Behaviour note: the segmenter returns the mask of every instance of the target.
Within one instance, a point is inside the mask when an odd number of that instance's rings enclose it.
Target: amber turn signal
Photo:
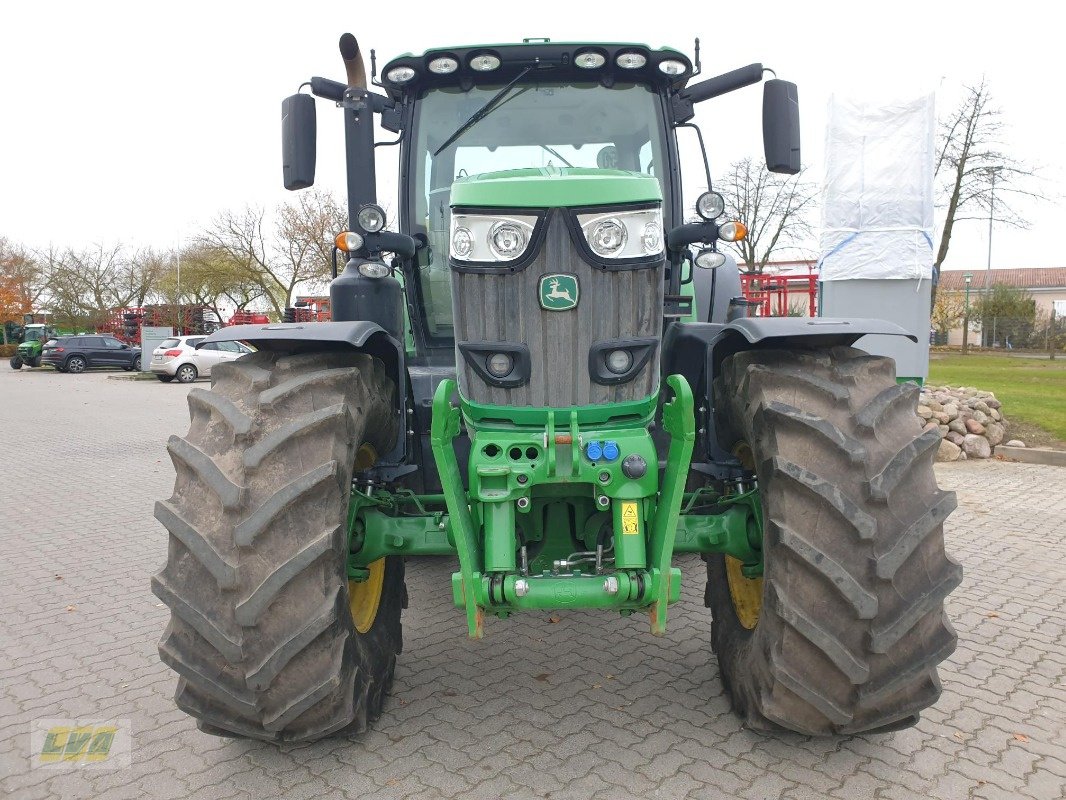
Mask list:
[[[747,235],[747,227],[741,221],[730,221],[719,226],[718,238],[723,241],[734,242],[741,240]]]

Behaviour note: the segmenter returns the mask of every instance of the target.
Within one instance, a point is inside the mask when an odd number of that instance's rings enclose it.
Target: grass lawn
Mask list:
[[[1041,428],[1060,440],[1066,441],[1066,357],[1054,360],[1018,357],[1006,357],[972,353],[965,356],[931,354],[929,383],[935,385],[968,386],[991,392],[1004,404],[1004,413],[1009,421],[1022,421]]]

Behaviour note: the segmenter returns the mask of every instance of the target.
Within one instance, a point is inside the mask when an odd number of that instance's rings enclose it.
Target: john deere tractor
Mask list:
[[[646,615],[652,634],[663,634],[683,581],[674,554],[699,552],[706,561],[706,601],[719,670],[738,714],[753,728],[832,736],[912,725],[941,692],[936,667],[956,646],[943,601],[961,580],[961,567],[945,555],[942,524],[955,505],[954,494],[937,489],[932,466],[939,435],[922,432],[914,413],[918,386],[897,382],[893,362],[853,347],[866,334],[907,335],[891,323],[867,319],[759,318],[745,315],[736,265],[717,245],[744,236],[743,221],[725,219],[720,194],[701,194],[691,217],[682,201],[682,178],[702,183],[706,158],[683,174],[677,139],[701,102],[764,80],[762,64],[698,80],[700,57],[638,44],[549,42],[446,48],[395,58],[368,84],[356,39],[341,37],[345,82],[313,77],[282,104],[284,186],[294,191],[313,185],[317,97],[339,107],[345,130],[349,226],[335,241],[347,264],[331,286],[332,322],[232,326],[205,341],[250,341],[258,351],[214,370],[212,387],[190,392],[191,429],[167,444],[177,472],[174,492],[154,513],[170,533],[169,558],[152,587],[173,612],[159,653],[179,675],[176,702],[209,733],[269,740],[308,740],[360,730],[380,714],[400,655],[406,557],[434,555],[457,559],[449,593],[474,638],[542,608]],[[774,78],[763,83],[763,138],[768,169],[793,174],[801,167],[796,85]],[[398,216],[391,221],[376,200],[375,146],[399,144]],[[395,135],[375,142],[376,125]]]
[[[9,364],[12,369],[21,369],[23,365],[34,367],[40,366],[43,346],[46,341],[56,335],[51,326],[46,324],[25,324],[15,355],[10,358]]]

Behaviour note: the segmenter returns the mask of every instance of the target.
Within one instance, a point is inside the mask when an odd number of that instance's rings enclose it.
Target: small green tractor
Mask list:
[[[20,369],[25,365],[31,367],[40,367],[44,343],[55,336],[57,332],[48,324],[26,324],[24,328],[15,355],[10,358],[9,364],[12,369]]]
[[[227,326],[206,341],[249,341],[258,351],[214,371],[211,388],[190,392],[191,429],[167,445],[177,473],[174,491],[154,512],[170,534],[168,563],[153,580],[153,591],[172,611],[159,654],[179,675],[176,702],[208,733],[276,741],[308,740],[362,730],[381,713],[400,654],[405,558],[432,555],[456,558],[450,593],[474,639],[531,611],[586,609],[647,616],[651,634],[663,634],[682,585],[674,554],[699,552],[706,562],[706,600],[718,668],[737,712],[752,729],[833,736],[909,726],[941,693],[936,667],[956,646],[943,601],[961,580],[961,567],[944,554],[943,522],[955,506],[954,494],[937,489],[932,464],[940,437],[922,431],[914,415],[918,386],[896,381],[894,362],[852,347],[865,334],[908,335],[894,324],[870,319],[759,318],[746,315],[736,265],[717,245],[744,235],[743,221],[724,219],[722,196],[706,191],[686,222],[677,133],[693,129],[694,105],[764,80],[760,63],[699,81],[699,57],[637,44],[549,42],[448,48],[395,58],[368,82],[356,40],[347,33],[339,42],[348,80],[312,78],[282,104],[284,184],[295,191],[315,182],[316,95],[339,107],[345,130],[349,225],[335,240],[347,263],[331,285],[332,322]],[[763,138],[768,169],[793,174],[801,167],[796,85],[774,78],[763,84]],[[390,222],[376,199],[375,146],[399,145],[398,218]],[[377,123],[397,138],[375,142]],[[692,182],[708,178],[704,157]]]

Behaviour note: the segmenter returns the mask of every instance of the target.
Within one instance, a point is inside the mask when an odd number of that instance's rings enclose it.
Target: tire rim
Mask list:
[[[79,359],[72,359],[69,363],[67,367],[68,371],[77,374],[84,370],[84,366],[83,362]]]
[[[349,594],[349,606],[355,628],[361,634],[365,634],[371,629],[377,616],[384,584],[385,568],[385,557],[369,564],[369,577],[363,581],[348,580]]]
[[[179,369],[178,374],[179,379],[183,382],[190,382],[195,379],[195,376],[191,369],[186,366],[184,366]]]
[[[385,569],[385,557],[369,564],[369,576],[363,581],[349,580],[349,606],[354,625],[358,633],[365,634],[372,628],[377,615],[383,589]],[[363,443],[356,452],[354,470],[359,471],[368,469],[376,463],[378,455],[374,447],[368,443]]]
[[[762,607],[763,585],[763,577],[749,578],[743,574],[741,561],[731,556],[726,555],[725,560],[727,581],[733,607],[739,622],[746,630],[753,630],[757,626]],[[755,460],[753,450],[747,442],[741,441],[734,446],[732,452],[744,468],[751,471],[755,471]]]
[[[762,606],[763,590],[763,577],[748,578],[743,574],[741,561],[726,554],[725,561],[727,582],[734,611],[741,626],[748,630],[753,630],[757,626]]]

